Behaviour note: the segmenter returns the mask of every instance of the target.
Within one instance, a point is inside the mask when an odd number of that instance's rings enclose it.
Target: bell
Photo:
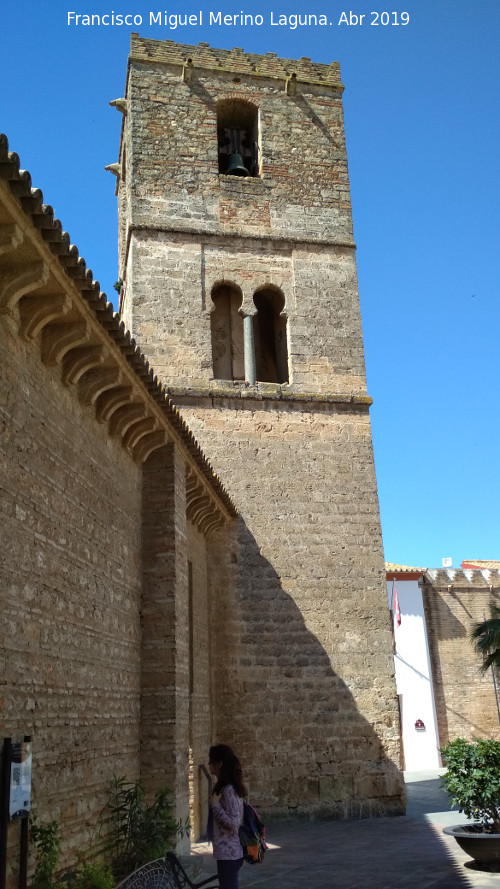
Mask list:
[[[236,152],[229,155],[228,165],[226,171],[226,175],[245,176],[249,176],[249,171],[245,166],[241,154]]]

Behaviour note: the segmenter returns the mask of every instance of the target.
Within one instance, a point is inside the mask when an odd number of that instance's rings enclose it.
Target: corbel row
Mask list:
[[[193,475],[200,473],[202,483],[220,506],[221,516],[236,515],[236,510],[224,487],[203,454],[196,440],[129,332],[106,298],[90,270],[49,206],[44,204],[42,192],[31,187],[30,173],[19,169],[19,156],[9,151],[6,137],[0,134],[0,313],[16,317],[20,337],[27,341],[39,341],[42,360],[47,366],[60,366],[62,383],[75,389],[81,403],[94,409],[97,422],[108,424],[109,433],[118,438],[135,461],[141,463],[154,451],[170,440],[179,440],[193,462]]]
[[[187,517],[192,523],[196,525],[204,536],[208,537],[224,524],[224,518],[201,481],[195,474],[188,469],[186,477],[186,511]]]
[[[0,230],[0,242],[2,246],[2,263],[0,267],[0,313],[14,314],[18,320],[19,336],[26,341],[39,341],[42,362],[49,367],[61,366],[61,378],[64,385],[74,387],[81,404],[94,408],[97,422],[107,423],[110,435],[120,440],[122,445],[136,462],[141,463],[155,450],[166,443],[168,436],[165,426],[140,392],[131,384],[127,374],[117,361],[112,344],[106,344],[102,336],[75,306],[75,301],[69,293],[54,288],[48,264],[43,262],[23,263],[23,256],[17,254],[23,249],[24,240],[16,226],[2,226]],[[6,233],[6,228],[18,230]],[[11,249],[5,246],[8,241]]]

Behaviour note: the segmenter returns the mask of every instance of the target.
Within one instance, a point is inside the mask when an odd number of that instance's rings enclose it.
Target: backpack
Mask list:
[[[239,836],[243,851],[244,860],[252,864],[262,862],[267,846],[265,839],[265,827],[260,817],[254,808],[244,800],[243,805],[243,821],[239,829]]]

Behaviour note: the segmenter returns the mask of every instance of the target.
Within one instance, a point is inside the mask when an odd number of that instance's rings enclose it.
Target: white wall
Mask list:
[[[431,677],[429,656],[421,591],[416,580],[397,580],[396,585],[401,615],[401,623],[399,628],[394,620],[395,651],[395,672],[397,691],[400,696],[405,771],[417,771],[440,768],[441,762],[438,745],[434,700]],[[388,601],[391,608],[393,580],[387,582]],[[425,725],[425,731],[416,731],[414,723],[421,719]]]

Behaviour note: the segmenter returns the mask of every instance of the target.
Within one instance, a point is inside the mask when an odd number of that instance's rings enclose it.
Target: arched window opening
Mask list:
[[[231,285],[223,284],[214,289],[212,296],[214,308],[211,314],[211,330],[213,373],[215,379],[228,380],[245,380],[244,363],[243,319],[238,310],[242,302],[241,293]]]
[[[255,177],[259,175],[259,163],[258,108],[244,101],[237,99],[228,99],[219,103],[217,107],[217,126],[219,173],[227,175],[246,176]]]
[[[257,292],[254,296],[254,303],[257,309],[257,313],[254,317],[254,329],[256,372],[257,380],[264,382],[285,383],[289,381],[288,370],[288,355],[286,317],[281,314],[285,303],[283,295],[279,292],[271,289],[265,289]]]

